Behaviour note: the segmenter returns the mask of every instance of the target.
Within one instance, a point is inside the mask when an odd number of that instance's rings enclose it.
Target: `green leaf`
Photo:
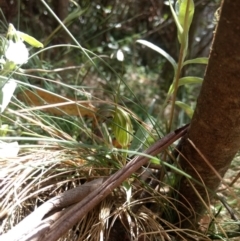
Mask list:
[[[146,141],[149,137],[152,129],[156,122],[156,121],[153,117],[149,116],[150,117],[146,119],[145,122],[149,127],[149,129],[144,128],[142,125],[139,125],[139,127],[133,137],[133,139],[130,148],[129,148],[130,150],[138,152],[139,151],[141,152]]]
[[[152,164],[159,165],[163,162],[159,159],[157,158],[154,158],[150,159],[150,163]]]
[[[8,105],[10,101],[17,86],[17,84],[15,80],[14,79],[10,79],[6,82],[5,78],[0,78],[0,83],[1,87],[0,92],[0,113],[4,113],[3,112]]]
[[[194,13],[194,4],[193,0],[178,0],[176,4],[176,5],[178,8],[178,14],[177,12],[179,23],[180,23],[182,27],[184,32],[188,32],[191,24],[192,22],[193,17]],[[186,24],[186,26],[183,25]]]
[[[172,65],[174,69],[175,72],[177,68],[177,64],[176,62],[169,54],[159,47],[145,40],[137,40],[136,42],[146,46],[159,53],[169,61]]]
[[[126,202],[129,203],[130,203],[132,195],[132,187],[129,183],[128,181],[124,181],[122,184],[124,189],[126,193]]]
[[[173,8],[171,1],[172,0],[169,0],[170,9],[172,13],[175,23],[177,27],[178,33],[180,36],[183,34],[183,28],[180,23],[177,15]]]
[[[181,86],[187,84],[201,84],[203,80],[203,78],[192,76],[186,76],[188,77],[183,77],[179,79],[179,86]]]
[[[129,114],[126,111],[119,107],[117,107],[114,114],[112,126],[112,129],[115,137],[118,142],[123,148],[127,148],[132,140],[133,133],[133,129],[131,121]]]
[[[208,62],[209,58],[205,57],[200,57],[202,58],[197,58],[189,60],[187,60],[183,63],[182,67],[183,66],[190,64],[208,64]]]
[[[175,104],[180,107],[180,108],[184,110],[184,111],[188,116],[190,119],[192,118],[194,110],[193,112],[193,110],[190,106],[180,101],[176,101]]]
[[[182,45],[183,43],[183,41],[187,41],[189,29],[192,22],[194,11],[194,4],[193,0],[178,0],[176,3],[177,12],[178,20],[180,24],[183,29],[183,33],[178,31],[178,35],[179,41]],[[183,36],[184,38],[181,37]]]
[[[178,87],[183,85],[190,84],[201,84],[203,80],[203,78],[192,76],[189,76],[181,78],[180,77]],[[169,89],[168,94],[169,95],[171,95],[174,91],[174,85],[175,87],[174,83],[172,83]]]
[[[44,47],[42,43],[37,40],[33,37],[29,35],[19,31],[17,31],[17,32],[22,39],[29,44],[34,47],[38,48],[42,48]]]

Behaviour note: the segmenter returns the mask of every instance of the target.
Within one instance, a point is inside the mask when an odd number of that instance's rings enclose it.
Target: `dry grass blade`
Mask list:
[[[7,227],[10,231],[0,237],[1,241],[10,240],[8,241],[47,240],[65,240],[66,237],[71,240],[96,240],[96,237],[103,237],[105,233],[105,228],[107,225],[106,217],[109,215],[111,209],[108,205],[104,212],[103,206],[97,207],[98,204],[126,179],[149,160],[149,155],[156,155],[177,139],[186,133],[187,127],[184,127],[172,133],[163,138],[145,152],[146,156],[138,156],[131,161],[124,167],[111,176],[104,183],[102,178],[96,178],[93,182],[87,183],[73,189],[66,191],[59,195],[55,195],[61,186],[66,187],[66,181],[58,182],[54,184],[55,177],[60,179],[68,174],[72,176],[70,168],[63,172],[62,168],[58,176],[56,172],[59,163],[63,163],[61,160],[55,161],[51,160],[48,164],[51,168],[47,168],[42,175],[36,174],[36,169],[37,163],[32,163],[33,171],[27,174],[22,171],[24,176],[21,180],[27,182],[30,177],[29,184],[21,187],[20,182],[18,187],[22,191],[18,193],[19,201],[19,205],[29,197],[38,196],[37,200],[41,199],[41,192],[44,190],[45,203],[41,205],[35,210],[29,211],[29,214],[19,212],[18,216],[26,216],[31,214],[13,228]],[[50,200],[46,195],[49,189],[54,197]],[[92,227],[86,224],[86,217],[88,217],[88,222],[94,219],[92,223]],[[77,232],[86,239],[79,239]],[[81,220],[81,227],[75,225]],[[96,224],[96,216],[97,214],[99,220]],[[8,198],[12,203],[12,195]],[[34,203],[30,203],[29,206],[34,207]],[[93,215],[94,208],[98,209]],[[15,218],[14,224],[18,219]],[[142,228],[140,233],[144,232]],[[42,172],[42,170],[37,169],[38,171]],[[84,197],[83,201],[79,201]],[[121,212],[125,212],[123,208]],[[94,232],[97,236],[93,236]],[[95,215],[95,220],[92,216]],[[67,180],[69,184],[70,179]],[[15,213],[17,212],[15,208]],[[114,229],[114,224],[112,229]],[[119,200],[119,192],[118,197]]]
[[[60,218],[63,213],[66,213],[66,210],[59,212],[59,210],[67,208],[75,203],[79,202],[100,185],[103,183],[104,179],[100,178],[84,184],[78,187],[69,190],[51,199],[46,202],[33,212],[6,234],[1,236],[0,240],[27,240],[30,238],[31,241],[37,232],[39,236],[39,231],[45,232],[46,227],[49,227],[52,222],[56,222],[56,220]],[[51,213],[50,212],[52,213],[49,218],[48,214]],[[43,217],[47,216],[47,218]]]
[[[148,161],[150,157],[142,156],[138,156],[131,161],[124,167],[120,170],[114,174],[96,190],[90,194],[82,201],[76,204],[74,208],[64,215],[55,223],[52,226],[49,233],[44,236],[44,239],[50,241],[54,241],[61,237],[65,233],[76,224],[78,220],[80,220],[85,215],[94,207],[99,203],[108,195],[112,192],[112,190],[118,186],[127,178],[136,171]],[[188,126],[184,126],[176,131],[169,134],[160,140],[147,150],[145,153],[151,155],[155,155],[159,153],[176,140],[181,137],[186,133]]]

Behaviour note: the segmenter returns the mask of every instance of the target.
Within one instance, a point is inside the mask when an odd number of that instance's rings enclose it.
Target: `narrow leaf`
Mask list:
[[[175,104],[180,107],[180,108],[184,110],[184,111],[188,116],[190,119],[192,118],[194,110],[193,112],[193,110],[190,106],[185,103],[184,103],[180,101],[176,101]]]
[[[153,164],[159,165],[163,162],[161,160],[155,157],[155,158],[150,159],[150,163]]]
[[[183,29],[181,24],[180,23],[177,15],[173,8],[171,1],[169,0],[170,9],[174,19],[175,23],[177,27],[178,32],[180,35],[183,34]]]
[[[145,122],[149,127],[149,129],[144,128],[142,125],[139,125],[139,127],[136,132],[136,134],[134,134],[133,139],[131,145],[129,149],[133,151],[140,152],[141,152],[147,139],[149,138],[151,131],[156,122],[156,120],[152,117],[150,117],[146,119]]]
[[[177,1],[178,5],[178,17],[179,23],[180,23],[182,27],[184,32],[188,32],[191,24],[192,22],[194,11],[194,4],[193,0],[179,0]],[[184,26],[185,22],[188,25]],[[184,19],[187,18],[186,20]]]
[[[201,84],[203,80],[203,78],[192,76],[189,76],[181,78],[179,80],[179,86],[181,86],[187,84]]]
[[[197,58],[189,60],[187,60],[183,63],[182,67],[183,66],[190,64],[208,64],[208,59],[210,58],[204,57],[200,57],[202,58]]]
[[[178,11],[177,16],[178,14],[178,20],[180,24],[183,29],[184,39],[186,42],[190,26],[192,22],[194,11],[194,4],[193,0],[178,0],[176,4]],[[182,34],[183,33],[178,31],[179,39],[180,43],[183,44],[182,41],[183,39],[181,38]]]
[[[176,70],[177,66],[177,64],[175,60],[165,51],[159,47],[145,40],[137,40],[136,42],[146,46],[159,53],[169,61],[172,65],[174,69],[174,71]]]
[[[183,85],[190,84],[201,84],[203,80],[203,78],[192,76],[189,76],[181,78],[180,77],[178,87]],[[168,94],[169,95],[173,93],[174,91],[174,86],[175,86],[173,82],[169,89]]]
[[[17,31],[20,37],[26,42],[32,46],[38,48],[42,48],[44,47],[42,43],[37,40],[33,37],[29,35],[19,31]]]

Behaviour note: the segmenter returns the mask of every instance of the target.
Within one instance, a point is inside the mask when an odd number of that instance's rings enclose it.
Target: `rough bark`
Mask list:
[[[200,94],[198,98],[196,109],[190,125],[189,131],[184,141],[182,153],[184,157],[180,158],[180,163],[184,170],[199,182],[204,183],[203,187],[185,178],[181,180],[179,192],[179,198],[183,205],[179,205],[178,211],[182,213],[182,219],[180,223],[182,227],[191,228],[193,224],[196,227],[197,222],[204,211],[206,209],[194,190],[195,187],[199,194],[208,205],[209,203],[208,194],[211,200],[213,193],[206,190],[206,187],[214,192],[220,184],[221,177],[223,177],[240,146],[240,40],[240,16],[237,11],[240,7],[240,1],[235,0],[223,0],[220,17],[216,31],[204,80]],[[189,141],[189,138],[196,147],[195,149]],[[213,167],[219,173],[220,177],[213,170]],[[199,154],[196,148],[200,151],[204,158]],[[185,217],[189,217],[187,221]],[[193,183],[194,189],[191,185]]]

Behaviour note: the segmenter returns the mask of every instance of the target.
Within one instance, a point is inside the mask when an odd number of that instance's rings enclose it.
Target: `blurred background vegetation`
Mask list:
[[[46,1],[59,18],[64,22],[68,29],[82,46],[103,59],[105,63],[96,58],[97,68],[94,68],[85,55],[73,48],[63,47],[55,47],[31,59],[25,68],[52,69],[73,66],[80,66],[77,68],[55,73],[37,73],[42,77],[50,78],[58,82],[76,86],[81,86],[101,99],[113,98],[112,94],[116,89],[119,79],[123,80],[119,88],[120,103],[122,102],[144,119],[144,115],[141,111],[142,107],[150,109],[155,116],[159,113],[169,87],[172,83],[173,75],[173,68],[164,58],[154,51],[135,42],[138,39],[145,39],[165,50],[177,61],[179,50],[176,27],[167,0],[120,0],[98,0],[94,1],[84,0],[79,1],[61,0],[49,0]],[[1,32],[6,33],[8,23],[12,23],[18,29],[34,37],[43,43],[45,47],[54,46],[61,44],[74,44],[73,40],[59,25],[53,14],[49,12],[41,1],[29,0],[16,1],[0,0],[0,6],[7,21],[2,18]],[[208,56],[210,46],[212,39],[214,24],[213,16],[219,5],[219,0],[195,0],[195,13],[189,36],[189,46],[188,59],[199,57]],[[190,105],[194,105],[199,87],[190,85],[190,87],[180,89],[178,96],[181,100]],[[33,83],[43,87],[71,97],[74,93],[68,90],[61,85],[52,87],[45,80],[35,81]],[[203,76],[205,66],[191,65],[184,70],[184,75]],[[190,120],[182,115],[180,125]],[[139,103],[140,109],[133,103]],[[124,56],[124,61],[118,60]]]

